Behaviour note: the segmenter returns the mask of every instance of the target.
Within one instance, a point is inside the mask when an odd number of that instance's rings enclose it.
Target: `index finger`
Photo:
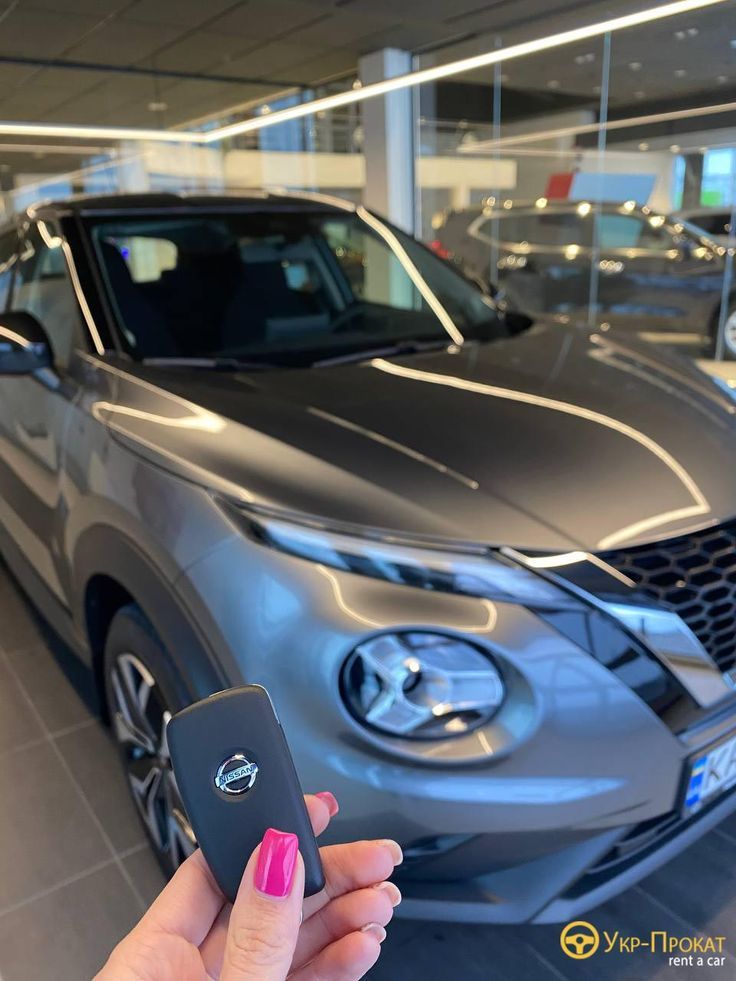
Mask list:
[[[325,878],[325,888],[319,893],[304,900],[304,915],[305,919],[322,909],[330,900],[346,893],[378,883],[389,877],[403,859],[400,846],[393,840],[367,840],[322,847],[320,851]]]
[[[319,836],[327,827],[331,818],[329,807],[323,799],[313,794],[305,794],[304,798],[312,826],[314,835]]]

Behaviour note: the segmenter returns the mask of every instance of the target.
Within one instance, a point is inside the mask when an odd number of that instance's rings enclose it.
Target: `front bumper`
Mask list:
[[[228,679],[263,684],[272,693],[304,788],[333,791],[342,807],[325,838],[330,841],[393,836],[410,856],[423,851],[423,859],[401,869],[402,916],[482,922],[548,922],[567,918],[607,899],[671,857],[736,807],[733,794],[647,847],[631,861],[610,867],[605,876],[591,874],[633,830],[662,820],[678,807],[683,768],[694,747],[672,733],[648,706],[589,654],[530,612],[515,605],[418,590],[335,571],[267,549],[236,535],[191,566],[177,582],[184,601],[213,643]],[[347,714],[339,694],[339,671],[352,648],[373,633],[395,629],[432,629],[469,638],[512,668],[534,694],[501,732],[488,729],[486,758],[470,763],[449,751],[439,761],[430,742],[402,748],[362,728]],[[735,724],[736,712],[727,712],[708,732],[708,741]]]

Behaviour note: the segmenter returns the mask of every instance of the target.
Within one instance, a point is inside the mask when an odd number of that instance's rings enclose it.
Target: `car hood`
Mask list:
[[[315,368],[235,373],[128,365],[119,377],[116,399],[97,412],[121,439],[159,464],[236,497],[364,525],[523,548],[600,550],[686,532],[736,515],[736,491],[732,477],[736,460],[736,404],[729,393],[692,365],[643,345],[581,330],[541,324],[522,335],[495,343],[469,344],[460,349]]]

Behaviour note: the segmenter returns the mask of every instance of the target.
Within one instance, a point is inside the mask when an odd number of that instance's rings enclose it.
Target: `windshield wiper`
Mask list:
[[[310,367],[328,367],[336,365],[365,361],[373,358],[388,357],[405,354],[421,353],[438,350],[446,349],[454,343],[449,339],[423,342],[418,340],[404,341],[382,347],[370,349],[363,349],[313,362]]]
[[[232,357],[174,357],[151,357],[142,359],[142,363],[148,366],[200,368],[214,370],[271,370],[283,367],[283,365],[275,364],[271,362],[243,360]]]

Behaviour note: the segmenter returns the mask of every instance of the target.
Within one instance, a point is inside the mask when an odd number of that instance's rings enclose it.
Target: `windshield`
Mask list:
[[[366,212],[280,210],[180,213],[91,219],[88,225],[112,307],[129,353],[135,358],[214,359],[300,365],[384,347],[460,342],[464,339],[505,336],[505,330],[490,299],[448,265],[411,238]]]

